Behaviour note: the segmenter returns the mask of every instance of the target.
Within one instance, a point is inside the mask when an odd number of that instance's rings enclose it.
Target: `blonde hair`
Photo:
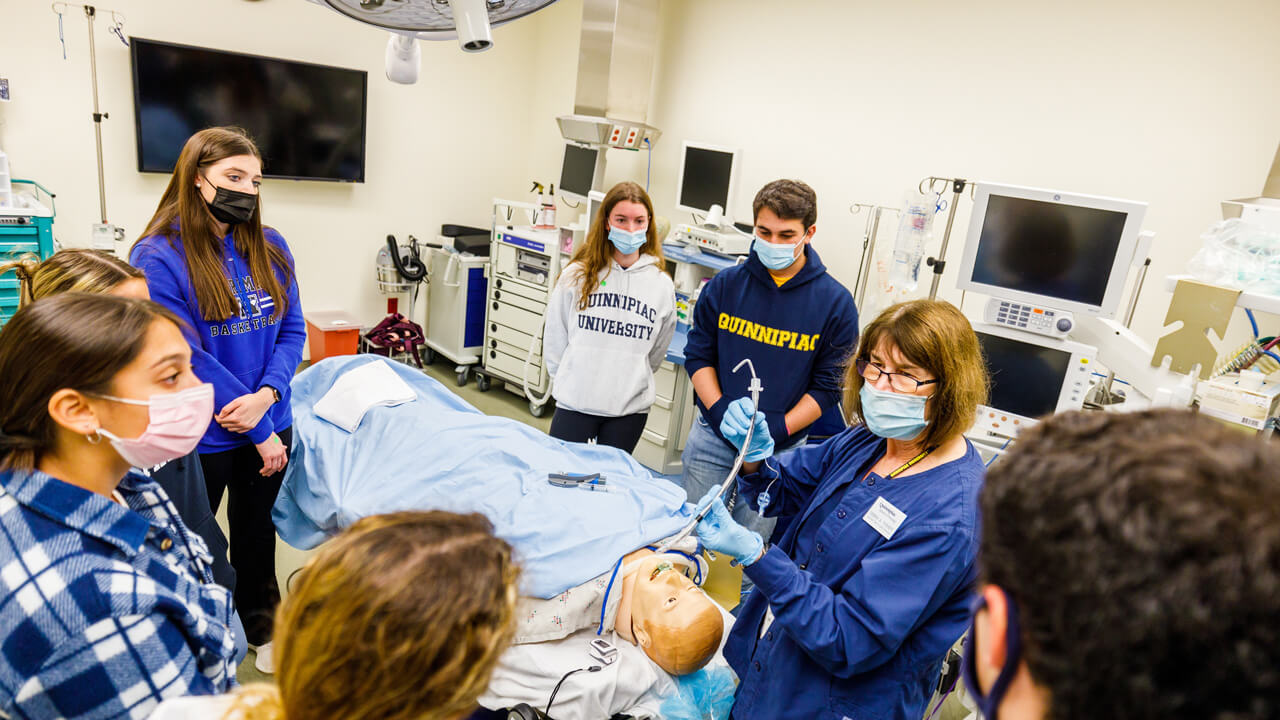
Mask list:
[[[856,367],[856,360],[870,360],[870,355],[884,340],[892,343],[914,364],[939,379],[931,399],[928,423],[918,440],[923,447],[936,447],[967,430],[975,420],[978,405],[987,402],[988,378],[977,337],[966,317],[953,305],[945,301],[917,300],[896,304],[886,309],[863,330],[857,351],[849,360],[845,377],[844,406],[851,420],[861,418],[860,390],[865,382]]]
[[[589,297],[599,286],[599,274],[612,260],[614,247],[608,238],[609,232],[608,218],[617,204],[626,200],[644,205],[649,217],[646,233],[646,240],[640,252],[657,258],[659,268],[665,272],[665,259],[657,233],[654,211],[651,200],[645,190],[634,182],[626,181],[617,184],[606,194],[599,211],[592,223],[584,243],[572,256],[571,263],[580,263],[578,281],[580,286],[578,310],[584,310],[588,307]]]
[[[493,535],[491,523],[481,515],[412,511],[365,517],[324,545],[305,567],[277,613],[273,640],[277,661],[276,687],[261,685],[242,687],[224,718],[242,720],[449,720],[470,711],[487,685],[495,664],[514,636],[517,570],[510,545]]]
[[[81,292],[93,294],[109,294],[125,281],[132,279],[145,279],[143,273],[117,257],[101,251],[88,249],[63,249],[43,261],[34,255],[27,255],[15,261],[0,265],[0,275],[13,271],[19,280],[19,297],[20,307],[43,297],[69,292]]]

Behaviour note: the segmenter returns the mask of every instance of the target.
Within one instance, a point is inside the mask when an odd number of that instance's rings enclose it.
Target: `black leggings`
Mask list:
[[[619,448],[629,453],[633,451],[641,436],[647,419],[647,413],[637,413],[620,417],[598,416],[557,407],[554,414],[549,434],[558,439],[575,442],[585,442],[594,438],[598,444]]]
[[[220,452],[199,454],[211,506],[216,513],[225,488],[228,493],[227,515],[230,533],[230,560],[237,577],[234,599],[244,625],[248,643],[257,646],[270,641],[275,610],[280,601],[280,592],[276,575],[275,554],[276,534],[271,514],[284,474],[283,470],[268,477],[259,475],[264,463],[255,447],[250,444]],[[275,431],[287,450],[291,447],[292,432],[290,428]]]

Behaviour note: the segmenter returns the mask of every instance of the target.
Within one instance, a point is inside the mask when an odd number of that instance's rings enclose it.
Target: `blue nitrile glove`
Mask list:
[[[748,427],[754,422],[750,445],[745,456],[746,462],[757,462],[765,460],[773,454],[774,444],[765,414],[761,412],[752,413],[754,408],[750,399],[744,397],[733,401],[726,410],[720,428],[721,434],[736,447],[741,449],[746,436]]]
[[[761,556],[763,548],[763,541],[760,535],[740,525],[734,520],[721,499],[715,496],[719,487],[712,487],[699,503],[699,512],[710,504],[710,509],[705,518],[699,522],[696,530],[704,546],[715,552],[728,555],[743,565],[749,565]]]

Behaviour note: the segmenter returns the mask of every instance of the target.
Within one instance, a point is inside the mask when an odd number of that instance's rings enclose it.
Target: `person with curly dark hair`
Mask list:
[[[981,581],[965,661],[965,680],[987,720],[1146,719],[1255,720],[1280,717],[1280,512],[1280,448],[1186,411],[1155,410],[1132,414],[1068,413],[1051,417],[1019,436],[1016,446],[990,469],[980,499],[983,526],[980,550]]]

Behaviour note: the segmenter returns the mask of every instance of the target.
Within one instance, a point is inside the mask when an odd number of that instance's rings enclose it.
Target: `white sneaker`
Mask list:
[[[257,670],[265,674],[274,674],[275,668],[272,643],[269,642],[256,648],[254,665]]]

